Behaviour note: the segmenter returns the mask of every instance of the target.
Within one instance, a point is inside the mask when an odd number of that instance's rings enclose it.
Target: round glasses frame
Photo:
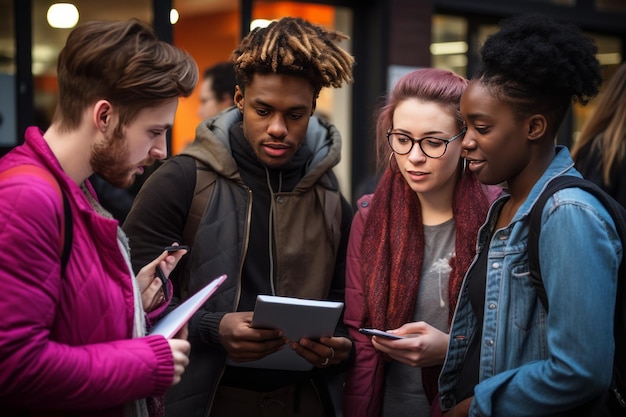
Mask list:
[[[463,136],[466,132],[468,128],[463,128],[460,133],[448,139],[433,137],[429,136],[418,139],[412,137],[406,134],[397,132],[387,131],[387,137],[388,143],[393,152],[400,155],[410,154],[416,142],[419,146],[421,151],[429,158],[436,159],[443,157],[447,149],[448,144],[458,138]],[[437,156],[430,155],[424,148],[422,144],[425,141],[433,141],[443,143],[443,152]],[[407,151],[399,151],[393,148],[393,136],[399,137],[403,140],[411,141],[411,145]]]

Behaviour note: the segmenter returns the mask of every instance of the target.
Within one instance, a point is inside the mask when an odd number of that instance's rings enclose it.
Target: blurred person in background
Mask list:
[[[203,75],[203,80],[200,84],[199,97],[200,95],[200,105],[198,109],[198,115],[200,119],[204,120],[217,114],[234,104],[234,98],[236,82],[234,68],[232,62],[227,61],[218,63],[206,69]]]
[[[578,169],[582,175],[602,188],[622,205],[626,208],[626,63],[622,63],[597,99],[595,110],[584,125],[578,138],[572,149],[572,156]]]

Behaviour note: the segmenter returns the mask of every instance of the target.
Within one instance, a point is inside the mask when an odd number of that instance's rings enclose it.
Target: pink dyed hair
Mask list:
[[[467,79],[451,71],[433,68],[425,68],[413,71],[401,77],[394,86],[386,102],[376,113],[377,121],[376,125],[377,157],[377,165],[381,171],[388,166],[390,150],[387,143],[386,133],[392,126],[393,115],[398,104],[408,99],[417,99],[429,102],[434,102],[449,107],[453,110],[457,118],[459,129],[463,126],[463,120],[460,113],[460,98],[468,83]]]

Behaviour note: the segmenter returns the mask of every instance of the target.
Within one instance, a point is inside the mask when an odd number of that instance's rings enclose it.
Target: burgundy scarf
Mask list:
[[[364,282],[364,294],[365,300],[363,326],[381,329],[394,329],[411,321],[416,304],[424,247],[424,237],[421,208],[417,195],[408,185],[401,173],[396,170],[387,169],[375,191],[366,223],[361,249],[361,258],[368,262],[362,262],[361,271]],[[449,280],[449,312],[448,323],[451,323],[463,277],[474,257],[478,230],[485,220],[490,203],[484,187],[467,169],[458,182],[454,192],[452,207],[456,225],[455,254],[450,260],[451,270]],[[440,367],[422,368],[424,387],[431,402],[437,390],[437,380]]]

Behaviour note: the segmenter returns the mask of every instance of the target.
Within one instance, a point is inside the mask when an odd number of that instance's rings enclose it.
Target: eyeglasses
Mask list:
[[[468,129],[464,128],[461,132],[449,139],[445,139],[427,136],[423,138],[417,139],[411,137],[403,133],[387,131],[387,136],[388,142],[392,150],[399,155],[404,155],[410,153],[415,143],[417,143],[422,151],[426,156],[434,159],[441,158],[445,153],[449,143],[464,135]]]

